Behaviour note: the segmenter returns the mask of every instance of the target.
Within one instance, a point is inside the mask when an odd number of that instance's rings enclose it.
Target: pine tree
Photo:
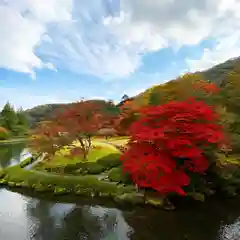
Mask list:
[[[13,107],[11,106],[9,102],[7,102],[0,113],[0,126],[6,129],[7,129],[11,136],[19,136],[24,135],[27,133],[28,127],[28,122],[26,117],[22,108],[20,108],[16,113]]]
[[[148,103],[150,104],[148,105],[153,105],[155,106],[160,105],[161,101],[160,94],[160,92],[155,90],[155,91],[153,90],[150,94]]]
[[[0,114],[1,115],[1,119],[0,122],[1,126],[5,128],[10,131],[12,135],[16,135],[16,129],[18,122],[18,117],[14,110],[14,109],[10,104],[8,101],[3,108]]]
[[[16,130],[17,130],[17,135],[25,135],[27,133],[28,127],[28,121],[25,114],[24,113],[23,109],[21,107],[16,113],[16,114],[18,118],[18,122]]]

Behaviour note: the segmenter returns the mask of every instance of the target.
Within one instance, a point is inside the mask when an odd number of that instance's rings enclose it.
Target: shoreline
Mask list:
[[[41,171],[26,169],[27,166],[38,160],[35,156],[35,159],[29,158],[26,159],[19,164],[2,169],[0,176],[0,186],[11,189],[25,189],[32,190],[37,193],[45,194],[51,194],[54,196],[80,196],[91,199],[106,198],[118,204],[139,205],[146,206],[146,205],[163,209],[165,204],[164,198],[146,196],[143,192],[138,192],[134,186],[129,184],[117,184],[114,182],[99,180],[95,175],[85,175],[79,176],[48,173]]]
[[[15,138],[4,140],[0,140],[0,145],[8,144],[15,143],[21,143],[25,142],[29,140],[29,138],[23,137],[21,138],[16,138],[15,140]]]

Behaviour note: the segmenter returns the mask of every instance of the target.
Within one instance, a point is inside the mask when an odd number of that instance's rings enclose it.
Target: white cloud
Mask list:
[[[104,18],[105,11],[101,1],[95,1],[94,5],[86,1],[82,1],[78,6],[82,10],[78,10],[78,18],[72,26],[64,30],[65,35],[57,34],[53,37],[54,51],[51,53],[56,64],[60,62],[64,66],[76,72],[83,71],[97,75],[112,78],[124,77],[136,71],[142,65],[142,56],[147,53],[157,51],[165,47],[172,47],[175,51],[184,45],[191,45],[198,44],[200,41],[209,37],[216,38],[221,46],[222,51],[213,58],[221,61],[240,52],[235,50],[239,46],[233,45],[231,52],[227,50],[229,46],[225,42],[225,37],[234,32],[240,32],[238,24],[239,20],[239,5],[236,0],[201,0],[184,1],[182,0],[169,0],[161,1],[151,0],[147,1],[143,0],[122,0],[119,14],[109,15]],[[203,61],[194,63],[188,60],[189,68],[191,70]],[[209,66],[217,61],[204,61],[206,66]],[[49,43],[49,48],[44,50],[49,54],[51,49]],[[59,54],[55,54],[56,50],[62,48]],[[64,62],[61,61],[65,58]]]
[[[62,95],[58,94],[45,95],[37,94],[33,92],[29,89],[20,88],[18,89],[14,88],[0,87],[0,111],[2,108],[6,103],[6,102],[10,100],[10,104],[14,106],[17,109],[21,107],[23,107],[23,109],[28,109],[34,107],[38,105],[54,103],[64,103],[71,102],[71,98],[64,98]]]
[[[34,90],[32,89],[22,87],[16,88],[4,87],[0,87],[0,111],[7,101],[9,101],[11,105],[13,105],[15,109],[19,109],[21,107],[24,109],[28,109],[36,106],[44,104],[59,103],[68,103],[78,101],[81,99],[89,100],[92,99],[106,100],[107,98],[105,97],[88,93],[83,97],[80,96],[78,90],[68,90],[64,91],[64,92],[59,89],[55,89],[54,91],[45,91],[45,94],[37,89]]]
[[[47,27],[49,23],[56,23],[71,19],[71,6],[70,1],[66,0],[6,0],[0,2],[0,20],[1,24],[0,29],[0,37],[1,41],[0,48],[0,67],[31,74],[34,78],[34,69],[39,68],[44,68],[44,67],[53,69],[53,65],[51,63],[45,62],[35,53],[36,48],[41,44],[42,39],[47,31]]]
[[[209,37],[214,38],[219,42],[213,50],[204,52],[201,61],[187,60],[189,70],[205,68],[233,56],[240,55],[239,39],[240,35],[239,26],[240,11],[239,0],[193,0],[189,1],[183,0],[121,0],[119,9],[117,9],[116,1],[109,1],[95,0],[94,2],[87,0],[5,0],[6,4],[0,4],[0,21],[5,23],[0,29],[1,44],[0,49],[0,66],[18,71],[29,73],[34,76],[34,69],[46,67],[52,69],[62,68],[79,73],[87,73],[106,78],[121,78],[135,72],[142,65],[142,56],[147,53],[154,52],[166,47],[172,47],[175,51],[184,45],[194,45]],[[112,7],[107,8],[107,4]]]
[[[231,32],[228,31],[220,37],[218,38],[218,42],[214,48],[212,49],[204,49],[203,53],[200,59],[187,59],[186,61],[188,65],[188,70],[192,72],[205,70],[218,64],[228,60],[228,59],[238,57],[240,56],[240,31],[236,31],[237,27],[228,26],[231,31]],[[240,23],[239,26],[240,28]]]
[[[204,49],[204,50],[200,59],[187,59],[186,61],[188,65],[188,70],[192,72],[204,70],[214,66],[215,65],[223,62],[231,58],[240,57],[240,40],[239,42],[240,36],[240,17],[239,13],[240,9],[240,0],[235,0],[225,1],[221,0],[219,6],[219,14],[220,18],[216,20],[215,27],[212,34],[216,41],[216,45],[211,49]]]

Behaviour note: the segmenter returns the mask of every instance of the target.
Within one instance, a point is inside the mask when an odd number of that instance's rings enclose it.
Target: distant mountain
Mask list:
[[[204,79],[209,80],[214,83],[220,86],[220,85],[224,84],[225,76],[230,72],[237,68],[240,68],[240,57],[236,57],[238,58],[234,58],[230,59],[223,63],[217,65],[205,71],[201,72],[196,72],[203,75]]]
[[[202,79],[207,80],[214,83],[218,86],[223,87],[225,86],[227,80],[226,79],[227,74],[235,70],[236,69],[240,69],[240,56],[236,58],[230,59],[223,63],[217,65],[209,69],[208,70],[195,72],[195,74],[200,74],[202,77]],[[148,89],[136,96],[132,98],[132,104],[136,106],[137,107],[141,106],[146,105],[149,98],[152,92],[156,90],[157,91],[161,89],[161,84],[152,87]],[[172,80],[168,82],[172,82],[175,80]]]
[[[47,121],[52,119],[58,109],[64,108],[74,103],[69,103],[67,104],[48,104],[37,106],[35,107],[24,111],[28,120],[30,127],[30,128],[34,128],[36,125],[38,123],[42,121]],[[113,104],[113,103],[102,100],[88,100],[83,102],[83,103],[90,102],[99,104],[99,107],[105,111],[106,113],[117,114],[118,108],[118,107]]]
[[[230,72],[237,68],[240,68],[240,57],[232,59],[230,59],[223,63],[217,65],[205,71],[199,72],[195,72],[202,75],[203,79],[208,80],[220,86],[224,85],[225,81],[225,76]],[[31,127],[35,127],[37,122],[50,120],[53,117],[56,110],[60,108],[65,107],[71,103],[67,104],[49,104],[37,106],[31,109],[26,110],[25,112],[29,121]],[[156,85],[139,94],[136,96],[126,99],[123,100],[115,106],[117,107],[121,106],[125,101],[133,102],[137,103],[139,106],[144,105],[144,103],[149,96],[153,89],[159,88],[157,87],[160,85]],[[88,100],[91,101],[96,102],[100,102],[104,103],[103,107],[107,102],[102,100]]]
[[[41,121],[45,121],[50,120],[53,116],[54,118],[54,114],[57,109],[67,106],[67,104],[47,104],[43,105],[40,105],[30,109],[24,111],[28,120],[29,124],[31,128],[35,127],[37,123]]]

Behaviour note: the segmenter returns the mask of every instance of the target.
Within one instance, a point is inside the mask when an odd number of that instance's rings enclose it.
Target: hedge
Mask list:
[[[120,166],[121,165],[120,154],[111,154],[109,155],[104,157],[98,160],[97,159],[97,163],[103,166],[107,169],[111,169],[111,168]]]
[[[121,167],[114,167],[116,168],[112,168],[109,172],[108,175],[108,179],[111,181],[125,183],[132,183],[130,178],[128,174],[124,173]]]
[[[45,167],[43,163],[40,163],[34,167],[37,170],[42,170],[47,172],[56,173],[74,174],[78,173],[85,174],[99,174],[114,167],[118,167],[121,163],[120,156],[119,154],[111,154],[109,155],[104,157],[95,162],[82,162],[71,164],[70,164],[63,166],[49,167]]]

